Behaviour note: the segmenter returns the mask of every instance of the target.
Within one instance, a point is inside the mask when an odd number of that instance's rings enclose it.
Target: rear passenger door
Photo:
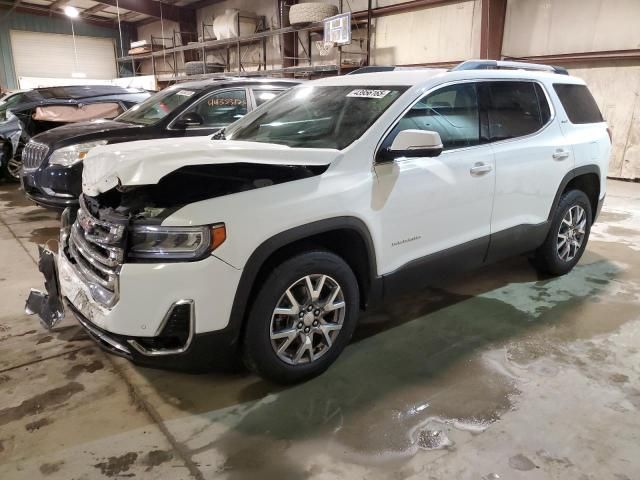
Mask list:
[[[543,225],[547,220],[557,190],[563,178],[574,166],[573,152],[561,130],[545,88],[537,81],[515,80],[483,82],[483,97],[486,104],[487,126],[486,139],[492,145],[496,168],[496,184],[491,226],[492,237],[491,260],[503,256],[500,252],[506,245],[517,250],[526,242],[537,243],[536,232],[547,235]]]

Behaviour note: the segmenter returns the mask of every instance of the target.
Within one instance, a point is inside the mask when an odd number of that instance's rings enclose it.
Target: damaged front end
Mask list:
[[[198,202],[316,176],[324,172],[328,165],[298,165],[243,162],[184,166],[164,176],[155,184],[117,186],[92,196],[85,193],[80,196],[78,209],[68,209],[64,212],[58,253],[40,247],[40,269],[45,279],[45,292],[32,290],[26,303],[26,313],[38,315],[46,328],[51,329],[63,318],[65,306],[99,344],[113,353],[126,356],[141,364],[159,356],[181,355],[188,350],[209,351],[195,337],[195,304],[207,305],[209,294],[193,291],[197,285],[204,285],[207,278],[231,278],[224,275],[239,275],[238,270],[213,256],[212,252],[226,240],[225,224],[219,221],[204,225],[163,226],[164,221],[182,207]],[[194,281],[194,288],[186,288],[177,278]],[[225,330],[223,345],[234,344]],[[191,267],[188,262],[200,262]]]

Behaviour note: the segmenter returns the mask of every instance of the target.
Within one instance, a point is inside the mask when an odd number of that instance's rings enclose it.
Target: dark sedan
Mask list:
[[[145,90],[108,85],[84,85],[41,88],[17,93],[0,102],[0,172],[10,180],[19,181],[22,159],[22,150],[31,137],[40,133],[69,123],[97,118],[114,118],[132,106],[148,98],[150,94]]]
[[[22,182],[27,196],[41,206],[57,209],[76,204],[81,193],[82,161],[90,149],[100,145],[158,138],[209,135],[240,118],[248,112],[287,89],[301,82],[293,80],[267,79],[219,78],[178,84],[165,89],[111,121],[101,120],[73,124],[51,130],[35,137],[25,146]]]

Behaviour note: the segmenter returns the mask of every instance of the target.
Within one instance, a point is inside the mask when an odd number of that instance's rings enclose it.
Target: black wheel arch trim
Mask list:
[[[553,201],[548,217],[548,221],[551,222],[556,209],[560,201],[563,192],[571,180],[580,176],[591,173],[596,174],[600,182],[602,181],[600,167],[594,164],[590,164],[574,168],[568,172],[563,178],[559,186]],[[599,185],[599,192],[601,189],[601,185]]]
[[[254,283],[264,263],[278,250],[299,241],[312,237],[316,235],[338,230],[351,230],[361,237],[365,245],[369,269],[370,290],[378,289],[381,285],[378,280],[375,247],[369,229],[360,218],[348,216],[342,216],[317,221],[292,228],[274,235],[260,244],[253,252],[244,266],[235,295],[228,323],[224,330],[229,330],[233,332],[233,337],[236,344],[239,340]]]

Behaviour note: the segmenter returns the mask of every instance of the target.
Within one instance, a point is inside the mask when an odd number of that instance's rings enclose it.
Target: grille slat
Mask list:
[[[80,201],[80,206],[76,220],[72,226],[68,240],[68,251],[69,257],[76,265],[78,271],[89,285],[95,299],[100,301],[108,306],[112,306],[117,300],[117,294],[119,271],[124,258],[124,250],[123,246],[125,229],[123,225],[104,221],[93,216],[89,211],[82,195]]]
[[[31,140],[24,147],[22,153],[22,161],[24,170],[28,171],[37,169],[45,159],[49,151],[49,147],[47,145]]]

